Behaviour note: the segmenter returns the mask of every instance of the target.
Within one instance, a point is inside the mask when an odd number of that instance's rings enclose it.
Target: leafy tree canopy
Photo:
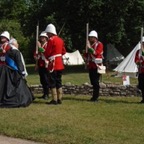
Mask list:
[[[17,38],[23,50],[27,50],[25,57],[32,60],[32,53],[35,48],[35,44],[36,26],[39,22],[39,28],[40,32],[46,29],[47,24],[52,23],[56,26],[57,32],[65,41],[67,50],[70,51],[74,51],[76,48],[82,52],[85,47],[86,23],[89,23],[89,30],[96,30],[99,36],[99,40],[103,42],[105,47],[107,43],[111,43],[115,44],[117,48],[122,54],[127,55],[137,43],[140,39],[140,30],[143,24],[144,6],[144,0],[128,0],[124,1],[114,0],[90,0],[86,1],[60,0],[8,0],[0,1],[0,19],[1,17],[0,26],[0,33],[4,30],[8,30],[11,34]]]

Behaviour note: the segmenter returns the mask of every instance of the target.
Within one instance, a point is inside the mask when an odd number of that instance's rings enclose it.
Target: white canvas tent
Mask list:
[[[108,62],[110,63],[108,64],[117,64],[118,65],[124,58],[124,57],[114,46],[114,44],[113,46],[110,42],[109,44],[107,44],[106,60]]]
[[[118,76],[128,75],[128,76],[132,77],[136,77],[136,73],[138,72],[137,66],[134,61],[136,52],[139,48],[140,50],[140,41],[135,47],[125,59],[113,70],[117,72],[118,72]]]
[[[71,53],[67,52],[64,56],[63,54],[63,61],[65,65],[79,65],[84,64],[84,61],[79,51],[77,49],[76,51]]]

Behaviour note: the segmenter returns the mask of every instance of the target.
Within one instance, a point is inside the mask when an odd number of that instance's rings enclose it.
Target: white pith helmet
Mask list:
[[[96,37],[98,40],[98,33],[94,30],[92,30],[89,34],[88,36],[91,37]]]
[[[46,32],[44,30],[42,33],[41,31],[40,37],[44,37],[48,38],[48,36]]]
[[[10,39],[10,35],[8,31],[4,31],[0,36],[7,38],[9,41]]]
[[[45,30],[46,33],[51,33],[55,35],[57,35],[56,29],[54,25],[52,24],[48,24]]]

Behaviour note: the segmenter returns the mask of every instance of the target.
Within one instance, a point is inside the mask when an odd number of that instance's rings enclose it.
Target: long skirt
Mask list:
[[[34,97],[30,89],[29,88],[25,79],[23,79],[22,75],[19,74],[19,72],[11,69],[6,65],[0,65],[0,107],[26,107],[30,105],[34,99]]]

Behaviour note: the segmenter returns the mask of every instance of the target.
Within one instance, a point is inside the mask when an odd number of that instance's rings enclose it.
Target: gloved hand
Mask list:
[[[95,52],[96,51],[92,48],[88,48],[88,53],[90,54],[94,54]]]
[[[38,52],[42,53],[45,52],[45,49],[41,47],[39,47],[38,50]]]

